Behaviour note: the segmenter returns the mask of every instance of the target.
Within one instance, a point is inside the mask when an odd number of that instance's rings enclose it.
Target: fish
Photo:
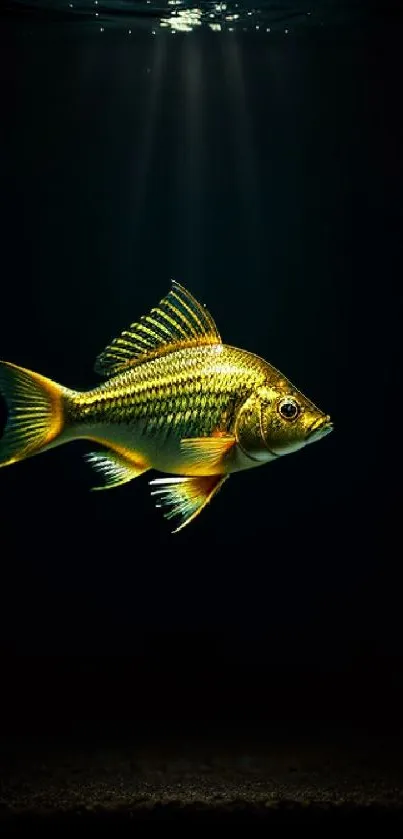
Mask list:
[[[232,474],[272,462],[323,438],[333,430],[331,418],[298,390],[281,372],[254,353],[225,344],[209,311],[181,284],[172,279],[170,289],[157,305],[112,340],[95,360],[94,371],[104,381],[87,391],[70,389],[36,372],[6,361],[0,361],[0,390],[6,402],[7,419],[0,445],[0,467],[13,464],[74,440],[83,439],[95,444],[95,450],[83,455],[101,482],[91,489],[100,490],[116,488],[152,470],[162,475],[149,481],[156,505],[174,526],[173,533],[180,531],[198,516]]]

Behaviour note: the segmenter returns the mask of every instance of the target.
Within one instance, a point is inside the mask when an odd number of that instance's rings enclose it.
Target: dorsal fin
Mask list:
[[[118,337],[114,339],[96,359],[95,372],[108,376],[115,375],[126,368],[179,348],[202,345],[221,343],[221,338],[214,321],[208,310],[195,299],[185,288],[173,280],[171,290],[149,314],[142,316],[138,322],[133,324]]]

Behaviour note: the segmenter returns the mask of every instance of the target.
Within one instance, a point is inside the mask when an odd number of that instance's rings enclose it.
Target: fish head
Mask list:
[[[261,402],[261,431],[264,442],[269,451],[276,455],[282,455],[291,453],[313,442],[320,440],[331,432],[333,428],[333,424],[329,415],[323,412],[301,393],[287,383],[282,383],[279,387],[262,388],[260,396]]]

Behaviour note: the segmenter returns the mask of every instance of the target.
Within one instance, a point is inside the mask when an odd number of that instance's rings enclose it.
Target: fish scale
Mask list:
[[[68,419],[72,425],[84,423],[91,424],[104,422],[133,424],[146,417],[150,422],[163,418],[174,428],[185,430],[192,435],[207,435],[215,431],[229,431],[234,422],[235,405],[257,385],[264,382],[264,373],[260,361],[252,357],[252,365],[248,354],[231,347],[222,347],[218,364],[216,347],[201,348],[189,348],[172,352],[162,359],[155,360],[118,375],[89,392],[77,395],[76,399],[69,403]],[[176,378],[172,377],[171,369],[175,371]]]

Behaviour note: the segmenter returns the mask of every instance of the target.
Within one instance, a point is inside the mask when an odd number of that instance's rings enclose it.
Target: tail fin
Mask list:
[[[0,361],[0,392],[5,398],[8,415],[6,426],[3,435],[0,439],[0,467],[12,464],[40,452],[56,439],[63,429],[64,421],[63,390],[61,386],[38,374],[10,363]]]

